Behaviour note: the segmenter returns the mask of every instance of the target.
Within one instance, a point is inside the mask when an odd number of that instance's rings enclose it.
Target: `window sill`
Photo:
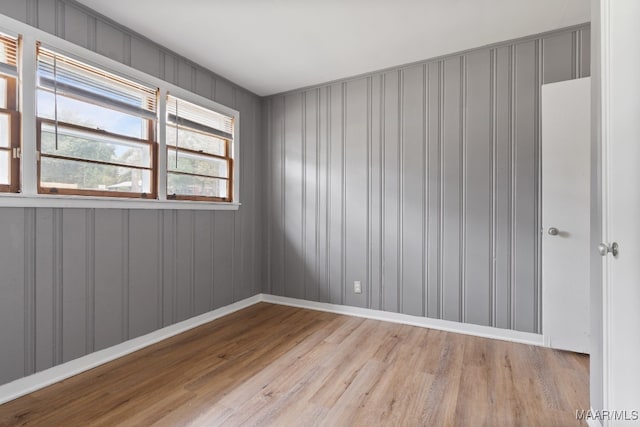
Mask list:
[[[230,203],[226,202],[208,202],[176,200],[151,200],[124,198],[107,197],[40,195],[9,194],[5,193],[0,195],[0,208],[5,207],[28,207],[51,208],[78,208],[117,209],[141,209],[172,210],[237,210],[242,203],[234,202]]]

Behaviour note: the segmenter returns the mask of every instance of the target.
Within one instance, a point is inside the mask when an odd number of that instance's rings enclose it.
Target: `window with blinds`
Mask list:
[[[156,198],[156,156],[157,90],[121,77],[43,47],[39,45],[37,57],[37,145],[39,153],[38,172],[38,189],[39,193]]]
[[[18,39],[0,33],[0,191],[7,192],[18,192],[20,177],[19,173],[20,163],[20,117],[17,103],[18,95],[17,84],[18,74],[17,63]]]
[[[166,139],[167,151],[167,198],[187,200],[220,201],[230,202],[233,198],[233,140],[234,118],[169,95],[167,101]]]

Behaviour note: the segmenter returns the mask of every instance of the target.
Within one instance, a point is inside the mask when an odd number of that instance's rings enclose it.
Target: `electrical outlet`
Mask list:
[[[363,293],[362,292],[362,286],[360,281],[354,281],[353,286],[354,284],[354,293],[359,294]]]

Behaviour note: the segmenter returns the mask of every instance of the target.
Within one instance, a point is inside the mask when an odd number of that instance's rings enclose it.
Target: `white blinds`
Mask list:
[[[17,39],[0,33],[0,73],[6,74],[15,77],[17,76],[17,48],[18,43]]]
[[[38,50],[38,81],[39,87],[56,92],[57,94],[100,104],[131,114],[151,119],[156,119],[157,99],[156,89],[147,87],[57,53],[40,46]]]
[[[172,123],[211,134],[228,139],[233,139],[233,118],[169,95],[167,98],[167,111],[168,121]]]

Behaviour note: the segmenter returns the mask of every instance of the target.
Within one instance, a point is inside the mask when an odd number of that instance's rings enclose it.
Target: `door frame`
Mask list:
[[[614,142],[619,143],[619,139],[613,140],[614,127],[618,129],[620,106],[618,96],[614,106],[613,77],[612,63],[614,50],[617,70],[622,70],[625,65],[632,70],[640,68],[640,53],[635,50],[621,56],[620,39],[636,40],[640,35],[640,28],[627,22],[618,22],[616,16],[621,16],[620,11],[628,12],[625,18],[640,15],[640,6],[633,0],[592,0],[592,69],[593,83],[592,92],[593,117],[592,147],[598,155],[598,162],[592,163],[597,180],[592,183],[592,196],[598,200],[593,212],[598,218],[598,232],[593,238],[609,244],[614,240],[623,240],[620,252],[625,251],[624,241],[629,242],[629,236],[614,236],[609,234],[612,226],[610,211],[611,184],[610,175],[614,169],[610,162],[610,150]],[[621,411],[637,409],[617,407],[621,403],[615,399],[624,385],[617,384],[613,372],[616,355],[624,349],[614,346],[614,331],[624,330],[634,326],[619,322],[620,309],[614,306],[615,283],[611,281],[613,265],[616,261],[610,254],[603,257],[596,255],[591,264],[592,310],[592,331],[594,325],[599,328],[600,337],[592,335],[591,383],[590,398],[592,408],[596,410]],[[640,203],[640,194],[629,192],[630,206]],[[633,139],[640,139],[640,132],[636,124],[629,137]],[[631,107],[636,114],[640,109],[637,101]],[[638,85],[634,78],[634,86],[627,89],[638,91]],[[605,418],[602,425],[611,425]],[[635,240],[632,245],[637,248]]]

